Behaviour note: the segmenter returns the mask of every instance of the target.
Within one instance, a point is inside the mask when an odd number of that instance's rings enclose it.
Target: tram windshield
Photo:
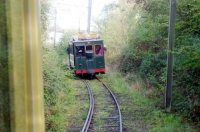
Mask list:
[[[76,56],[84,56],[85,55],[84,46],[76,46]]]

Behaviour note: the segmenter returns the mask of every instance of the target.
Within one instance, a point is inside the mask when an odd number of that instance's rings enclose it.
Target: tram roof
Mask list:
[[[77,36],[73,36],[70,38],[70,42],[82,42],[97,41],[102,41],[104,40],[100,39],[100,35],[99,34],[95,34],[94,33],[90,34],[80,34]]]
[[[101,39],[92,39],[88,40],[80,40],[70,41],[73,42],[85,42],[98,41],[104,41]]]

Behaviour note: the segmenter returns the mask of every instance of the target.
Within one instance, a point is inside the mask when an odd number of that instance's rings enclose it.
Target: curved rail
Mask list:
[[[122,132],[122,120],[120,108],[118,103],[114,95],[110,89],[109,88],[109,87],[104,84],[100,79],[96,77],[97,80],[102,83],[105,88],[107,88],[115,102],[118,112],[119,116],[119,132]]]
[[[94,108],[94,100],[93,96],[92,91],[88,83],[84,80],[83,81],[86,85],[87,86],[90,98],[90,108],[89,108],[87,117],[81,132],[87,132],[89,128],[93,114]]]

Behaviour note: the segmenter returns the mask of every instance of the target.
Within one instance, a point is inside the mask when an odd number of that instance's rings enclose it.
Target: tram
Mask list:
[[[101,37],[97,34],[80,34],[77,36],[73,36],[70,38],[69,45],[67,49],[68,54],[69,58],[69,64],[70,68],[74,69],[74,73],[77,75],[90,75],[92,76],[98,74],[105,74],[106,71],[105,66],[105,58],[104,60],[105,51],[106,49],[102,39],[99,38]]]

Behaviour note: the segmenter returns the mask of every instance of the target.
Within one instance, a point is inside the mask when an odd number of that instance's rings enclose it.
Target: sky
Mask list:
[[[88,9],[88,0],[55,0],[55,1],[54,5],[57,11],[57,22],[56,20],[57,25],[64,29],[73,29],[71,28],[79,29],[79,25],[80,26],[80,30],[87,30]],[[92,4],[91,19],[91,25],[92,23],[92,19],[93,19],[97,18],[104,6],[105,5],[118,0],[92,0]]]

